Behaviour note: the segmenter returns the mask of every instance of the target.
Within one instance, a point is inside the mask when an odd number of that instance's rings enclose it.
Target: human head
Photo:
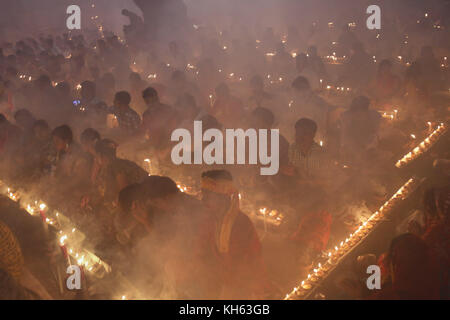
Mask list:
[[[292,84],[292,88],[298,93],[300,94],[304,94],[310,92],[311,90],[311,88],[309,82],[305,77],[301,76],[299,76],[294,80]]]
[[[153,176],[153,175],[145,178],[142,184],[143,196],[147,202],[147,206],[152,206],[160,211],[167,212],[172,208],[176,201],[175,201],[180,194],[181,193],[176,184],[173,180],[168,177],[164,176]]]
[[[131,98],[130,94],[126,91],[120,91],[115,94],[114,102],[114,106],[118,107],[119,108],[128,108],[131,102]]]
[[[213,116],[209,114],[205,114],[199,119],[202,123],[202,127],[204,131],[208,130],[209,129],[215,129],[222,130],[222,124]]]
[[[274,122],[274,116],[272,112],[269,109],[261,107],[258,107],[252,111],[251,116],[251,127],[257,129],[269,129],[273,126]]]
[[[370,102],[369,98],[368,98],[364,96],[359,96],[353,99],[350,108],[350,110],[354,115],[366,113],[369,110]]]
[[[95,155],[95,147],[96,143],[100,140],[101,136],[100,136],[99,132],[92,128],[86,128],[81,134],[80,139],[81,145],[84,151],[89,153],[93,155]]]
[[[35,118],[34,117],[29,110],[25,109],[21,109],[17,111],[16,111],[14,115],[14,118],[17,124],[21,127],[25,129],[31,128],[34,122],[35,122]]]
[[[317,131],[317,126],[316,122],[310,119],[306,118],[301,118],[303,119],[298,120],[295,125],[295,140],[297,144],[305,146],[310,146],[314,143],[314,139]]]
[[[73,135],[72,131],[70,127],[66,125],[61,125],[63,126],[56,127],[52,132],[53,143],[56,149],[59,151],[67,150],[67,149],[73,142]]]
[[[108,164],[113,160],[116,158],[116,151],[118,144],[113,141],[109,139],[101,139],[96,142],[95,147],[95,152],[96,158],[99,164],[103,166],[107,165]]]
[[[186,81],[186,76],[184,72],[179,70],[177,70],[173,72],[171,76],[171,80],[173,83],[174,84],[180,86],[178,85],[183,85]]]
[[[230,207],[231,201],[231,196],[237,196],[237,191],[233,185],[233,180],[232,176],[230,172],[226,170],[211,170],[202,173],[202,201],[206,208],[207,208],[213,213],[220,215]]]
[[[160,100],[159,99],[158,92],[152,87],[148,87],[142,92],[142,96],[144,100],[144,101],[149,108],[159,103]]]
[[[142,194],[143,186],[137,182],[133,184],[129,185],[124,188],[119,192],[118,201],[119,207],[124,214],[128,215],[132,214],[133,210],[138,206],[142,206],[143,199]]]

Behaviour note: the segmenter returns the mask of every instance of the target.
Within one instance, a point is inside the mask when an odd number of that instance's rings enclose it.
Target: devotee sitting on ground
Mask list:
[[[376,78],[370,86],[369,91],[373,98],[376,105],[381,107],[387,103],[392,103],[392,99],[398,94],[401,87],[401,81],[399,77],[393,74],[392,70],[393,68],[392,63],[388,60],[382,60],[378,68],[378,72]]]
[[[217,296],[218,284],[218,266],[209,246],[212,240],[208,238],[205,227],[209,216],[200,201],[180,191],[175,183],[169,177],[149,176],[143,181],[141,190],[142,194],[137,201],[142,201],[139,205],[141,209],[134,211],[134,217],[140,222],[144,221],[148,236],[141,240],[136,249],[137,258],[145,264],[151,263],[155,269],[162,273],[164,283],[167,290],[172,290],[171,294],[179,298],[198,299]]]
[[[432,253],[427,244],[417,236],[410,234],[403,234],[393,239],[389,251],[387,258],[390,268],[391,283],[383,287],[380,292],[374,294],[372,299],[387,300],[402,300],[407,299],[420,300],[439,299],[440,294],[439,291],[439,274],[437,270],[436,258]]]
[[[211,237],[214,241],[215,252],[220,262],[219,272],[222,278],[221,299],[237,299],[260,298],[267,294],[268,281],[264,264],[261,253],[261,244],[252,222],[239,208],[239,201],[238,192],[233,183],[231,174],[225,170],[213,170],[202,173],[202,200],[204,204],[214,216],[212,217],[215,222]]]
[[[331,160],[327,155],[323,147],[320,146],[315,140],[318,127],[315,121],[307,118],[302,118],[295,123],[295,140],[289,149],[289,161],[291,165],[295,167],[300,179],[306,182],[319,181],[331,166]]]
[[[84,184],[88,178],[88,164],[83,156],[83,152],[79,144],[73,140],[73,134],[71,128],[66,125],[62,125],[54,129],[52,132],[53,145],[56,151],[56,157],[53,169],[52,170],[52,175],[60,182],[65,181],[64,186],[71,189],[77,189],[80,185]]]
[[[96,158],[95,160],[99,165],[99,170],[96,176],[91,178],[91,180],[106,203],[117,203],[117,198],[119,194],[120,190],[131,184],[138,182],[149,174],[135,163],[125,159],[117,158],[116,153],[117,145],[115,142],[108,139],[103,139],[96,142],[95,149]]]
[[[32,180],[40,178],[43,175],[48,175],[51,171],[52,161],[56,155],[53,147],[50,129],[48,123],[44,120],[38,120],[33,123],[31,135],[28,142],[22,146],[20,153],[16,155],[15,160],[18,167],[18,179]]]
[[[267,107],[265,108],[273,107],[275,97],[271,94],[265,91],[264,85],[264,81],[262,77],[258,75],[256,75],[251,78],[250,82],[251,94],[248,103],[246,108],[251,110],[246,111],[251,111],[258,107]]]
[[[160,102],[159,96],[157,91],[152,87],[147,87],[142,93],[142,97],[147,107],[147,110],[157,106],[168,106]]]
[[[138,131],[140,127],[141,123],[141,119],[137,112],[130,107],[131,97],[129,93],[125,91],[117,92],[114,99],[114,105],[112,108],[111,113],[115,115],[119,124],[119,128],[125,135],[130,136],[135,135]]]
[[[377,146],[378,139],[377,138],[379,126],[381,121],[381,117],[377,111],[369,109],[370,101],[367,97],[361,96],[353,99],[352,103],[348,111],[341,114],[341,141],[342,155],[346,161],[356,163],[361,161],[366,155],[366,151]]]
[[[320,74],[309,64],[308,56],[304,53],[299,53],[296,57],[296,66],[297,76],[301,76],[307,79],[310,83],[313,90],[316,90],[321,88],[322,83],[323,83],[324,85],[326,79],[322,78]]]
[[[87,112],[92,111],[93,111],[98,107],[96,106],[102,102],[97,96],[96,91],[96,86],[95,82],[89,81],[85,81],[81,83],[81,88],[80,92],[81,96],[80,103],[81,101],[81,105]]]
[[[212,115],[226,127],[224,128],[238,128],[242,120],[242,115],[244,110],[241,101],[237,98],[231,95],[229,87],[224,83],[223,83],[216,87],[215,92],[216,100],[213,106],[212,111]]]
[[[317,133],[320,140],[324,140],[327,136],[328,124],[328,119],[330,111],[334,110],[334,107],[330,105],[324,100],[313,92],[309,82],[306,78],[299,76],[292,82],[292,86],[294,94],[294,99],[289,111],[291,111],[286,113],[285,118],[286,123],[293,124],[294,119],[297,119],[301,117],[312,119],[317,123],[318,131]]]

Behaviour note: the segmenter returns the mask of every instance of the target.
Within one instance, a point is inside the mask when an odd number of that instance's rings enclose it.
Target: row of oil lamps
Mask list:
[[[333,249],[328,252],[328,260],[323,263],[319,263],[306,278],[301,282],[299,286],[293,288],[293,290],[285,296],[285,300],[300,299],[308,294],[314,286],[315,286],[328,275],[329,271],[349,252],[364,238],[367,236],[376,225],[383,221],[386,216],[390,214],[395,206],[409,195],[417,186],[420,182],[415,178],[411,178],[387,201],[381,206],[379,210],[370,216],[368,220],[361,225],[357,230]]]
[[[90,251],[82,248],[77,248],[69,244],[69,234],[71,239],[77,239],[84,238],[84,235],[72,226],[68,228],[71,230],[66,232],[61,229],[62,221],[71,221],[69,219],[58,212],[52,213],[46,204],[41,201],[35,201],[24,205],[21,204],[23,209],[27,211],[30,215],[34,216],[39,214],[43,222],[58,229],[58,243],[69,265],[74,262],[85,270],[100,278],[104,276],[105,272],[107,273],[111,272],[111,267]],[[20,203],[19,201],[24,198],[18,192],[13,190],[0,181],[0,184],[4,186],[5,194],[7,197],[16,202]]]
[[[265,207],[261,207],[263,208],[259,208],[259,210],[255,211],[255,217],[259,219],[274,225],[279,226],[282,222],[284,218],[284,215],[280,211],[272,209],[269,209]]]
[[[405,155],[402,159],[398,160],[395,165],[397,168],[401,168],[405,166],[412,161],[416,159],[422,155],[426,152],[438,141],[440,137],[444,135],[447,130],[447,126],[442,122],[432,133],[417,146],[411,151]]]

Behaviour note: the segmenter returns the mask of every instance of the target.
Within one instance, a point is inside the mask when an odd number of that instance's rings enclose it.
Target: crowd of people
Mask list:
[[[366,49],[367,45],[348,21],[330,46],[330,27],[313,24],[306,32],[292,25],[286,28],[250,28],[244,23],[218,29],[213,25],[185,25],[184,36],[176,40],[149,37],[144,18],[128,10],[122,12],[131,21],[124,29],[124,39],[101,28],[97,39],[75,32],[26,38],[0,44],[0,180],[44,199],[47,205],[62,212],[86,235],[85,244],[131,283],[141,298],[186,299],[281,299],[309,270],[316,258],[359,226],[404,183],[405,173],[393,165],[439,125],[449,121],[449,42],[424,42],[423,34],[441,32],[448,36],[448,29],[438,30],[428,19],[390,35],[388,25],[384,35],[391,37],[380,44],[390,50]],[[407,172],[408,176],[432,174],[436,178],[427,186],[423,203],[409,222],[393,239],[388,254],[361,256],[342,285],[342,297],[384,299],[449,299],[450,207],[448,135],[442,146],[427,155],[428,167]],[[260,175],[260,165],[175,165],[171,159],[171,133],[179,127],[193,131],[194,121],[202,121],[202,129],[280,129],[278,174],[271,176]],[[33,224],[19,224],[5,199],[0,201],[0,299],[65,298],[56,289],[56,281],[39,276],[24,260],[35,251],[45,253],[33,258],[53,261],[58,253],[55,237],[24,231]],[[382,265],[383,290],[374,292],[364,287],[365,266],[373,264]],[[103,291],[95,282],[83,298],[114,298],[118,294],[109,282]],[[265,216],[265,211],[281,211],[277,225]],[[34,285],[32,289],[23,279],[25,273]],[[21,239],[36,236],[36,242]],[[102,284],[108,280],[91,279]]]

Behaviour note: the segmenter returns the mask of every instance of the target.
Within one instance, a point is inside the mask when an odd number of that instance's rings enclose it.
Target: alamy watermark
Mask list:
[[[367,274],[371,274],[368,278],[366,282],[367,288],[370,290],[379,289],[377,290],[381,289],[381,270],[379,266],[377,265],[371,265],[367,267]]]
[[[69,30],[73,30],[75,29],[80,30],[81,28],[81,10],[79,6],[77,5],[71,5],[67,7],[66,13],[71,16],[69,16],[66,21],[66,25]]]
[[[66,285],[69,290],[80,290],[81,288],[81,270],[79,266],[77,265],[71,265],[67,267],[66,273],[71,275],[67,278],[66,283]]]
[[[267,167],[260,167],[260,175],[274,175],[278,173],[279,167],[279,129],[270,129],[270,136],[269,138],[268,129],[248,129],[244,131],[243,129],[225,129],[225,142],[223,133],[218,129],[209,129],[203,132],[202,125],[202,121],[194,121],[193,140],[189,130],[181,128],[172,131],[171,140],[180,142],[173,147],[171,154],[172,162],[177,165],[186,164],[192,164],[223,165],[246,164],[247,154],[248,149],[248,164],[253,165],[257,165],[259,159],[259,164]],[[269,140],[270,139],[270,155],[268,154]],[[209,142],[205,147],[202,142]],[[193,162],[191,150],[193,150]]]

